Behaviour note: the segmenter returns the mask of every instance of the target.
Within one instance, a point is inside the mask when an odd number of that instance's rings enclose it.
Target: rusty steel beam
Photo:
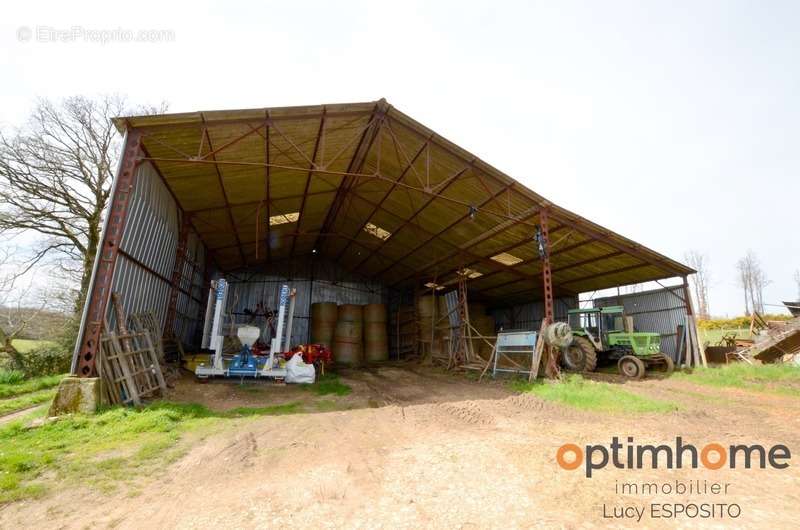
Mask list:
[[[308,197],[335,193],[331,190],[326,190],[324,191],[317,191],[304,194],[299,193],[285,196],[276,197],[272,197],[272,202],[280,200],[285,200],[302,198],[304,195]],[[185,213],[190,214],[206,213],[209,212],[228,209],[224,206],[215,206],[190,210],[186,210]],[[265,198],[260,200],[256,200],[230,204],[230,208],[235,208],[249,206],[256,206],[265,203]],[[265,173],[269,168],[265,168]]]
[[[522,240],[493,251],[493,255],[510,252],[523,245],[532,241],[532,236]],[[520,267],[534,262],[538,262],[539,258],[535,258],[531,259],[525,259],[511,266],[512,267]],[[504,271],[492,271],[474,279],[474,281],[480,281],[500,273]],[[549,232],[552,234],[566,228],[564,225],[558,225]],[[478,262],[473,262],[465,266],[467,267],[471,267],[478,264]],[[553,252],[551,256],[556,254],[559,252]]]
[[[382,249],[387,243],[401,231],[412,223],[414,219],[434,201],[440,193],[444,192],[449,186],[460,178],[469,168],[465,168],[455,173],[437,185],[432,189],[436,190],[438,188],[436,195],[432,195],[408,218],[403,221],[400,226],[395,229],[391,237],[386,240],[382,241],[378,249]],[[364,259],[358,263],[357,268],[359,268],[371,258],[375,251]]]
[[[469,249],[496,235],[500,231],[505,230],[517,225],[525,222],[532,217],[539,211],[539,207],[532,207],[518,215],[488,230],[482,234],[459,246],[456,251],[449,254],[429,265],[424,268],[421,273],[425,273],[429,270],[463,253]],[[488,200],[484,201],[484,205],[503,193],[508,189],[513,188],[513,182],[505,188],[490,196]],[[497,263],[489,257],[479,257],[472,265],[480,261],[486,263]],[[406,276],[395,282],[393,285],[399,284],[410,278],[410,276]],[[458,223],[454,223],[444,229],[441,233],[443,233]],[[512,270],[513,266],[504,265],[505,270]],[[461,218],[458,222],[465,220],[469,215]]]
[[[309,189],[313,175],[313,171],[316,166],[316,160],[320,150],[320,146],[323,142],[325,123],[325,107],[323,107],[323,112],[320,118],[319,126],[311,158],[309,161],[310,165],[308,171],[303,196],[299,210],[298,223],[298,230],[302,223]],[[297,239],[297,237],[293,238],[289,256],[291,259],[294,255]]]
[[[208,127],[204,128],[203,132],[209,145],[210,151],[200,156],[198,160],[207,160],[210,156],[212,160],[216,160],[216,155],[220,152],[234,145],[259,130],[262,124],[251,127],[248,131],[215,149],[211,148],[210,138],[208,134]],[[204,124],[206,119],[203,116]]]
[[[544,317],[547,323],[554,323],[554,307],[552,277],[552,273],[550,259],[550,244],[548,220],[548,208],[543,208],[540,214],[540,228],[539,235],[540,239],[539,244],[544,248],[541,256],[542,262],[542,276],[543,286],[544,308],[545,312]]]
[[[653,264],[646,262],[612,270],[596,273],[586,276],[561,282],[560,285],[580,282],[593,279],[600,277],[626,272],[648,266],[653,266]]]
[[[398,260],[400,263],[422,248],[435,238],[439,238],[448,231],[458,224],[466,220],[470,215],[470,210],[466,214],[460,217],[431,237],[427,239],[413,249]],[[478,205],[476,207],[478,210],[494,200],[507,189],[503,188],[488,197]],[[390,270],[393,266],[382,270],[377,274],[381,275]],[[403,281],[409,277],[408,276],[395,283],[394,285]],[[507,188],[513,187],[514,183],[507,184]]]
[[[380,133],[384,110],[378,101],[375,106],[370,117],[368,125],[363,131],[349,163],[348,162],[347,172],[360,173],[371,149],[373,143],[378,134]],[[326,217],[321,228],[321,233],[329,232],[335,223],[346,196],[356,179],[352,177],[345,176],[342,180],[330,205],[326,214]],[[314,248],[318,248],[321,244],[319,239],[314,243]]]
[[[551,257],[570,251],[596,241],[589,239],[574,244],[551,252]],[[509,252],[522,245],[531,241],[531,239],[527,239],[520,242],[515,243],[497,251],[496,254],[505,252]],[[541,261],[537,258],[526,259],[512,266],[518,267]],[[475,281],[480,281],[493,276],[503,271],[493,271],[475,279]],[[566,225],[559,225],[550,231],[551,235],[558,231],[568,228]],[[552,273],[567,269],[572,268],[575,264],[553,269]],[[587,263],[593,261],[588,259]],[[509,284],[514,282],[505,282]],[[608,256],[603,256],[603,258]]]
[[[265,166],[265,186],[266,216],[266,239],[267,257],[271,262],[271,225],[270,221],[271,215],[271,175],[270,166]],[[264,145],[265,163],[269,163],[271,159],[269,146],[270,144],[270,132],[269,121],[265,121]],[[260,210],[257,215],[256,223],[261,223],[260,214]],[[269,111],[265,111],[265,118],[269,120]],[[258,252],[256,252],[257,256],[258,259]]]
[[[118,173],[115,179],[106,225],[103,231],[103,238],[96,258],[97,262],[90,290],[87,296],[83,330],[78,351],[78,357],[75,369],[79,377],[93,377],[96,373],[96,357],[99,347],[100,338],[112,285],[114,272],[127,217],[129,201],[135,185],[137,168],[141,145],[141,132],[136,130],[128,130]]]
[[[293,237],[317,237],[318,239],[327,238],[338,238],[346,240],[365,250],[374,250],[371,246],[365,242],[337,232],[324,233],[316,231],[302,232],[301,230],[273,236],[279,239]],[[236,245],[227,245],[210,250],[223,250],[232,248],[236,248]],[[378,254],[379,258],[387,262],[393,262],[394,260],[382,254]],[[255,244],[255,241],[243,242],[243,246],[251,245]],[[282,259],[292,259],[291,255]],[[374,275],[369,275],[370,278],[378,278]],[[345,263],[341,262],[342,266]]]
[[[224,202],[233,234],[237,244],[241,245],[241,243],[231,209],[230,204],[224,184],[224,180],[221,174],[215,155],[211,155],[211,160],[214,164],[215,171],[217,176],[218,183],[221,189]],[[213,151],[213,148],[207,128],[204,132],[208,148]],[[244,253],[240,246],[239,251],[242,262],[245,266],[247,263]],[[201,112],[201,117],[203,116]]]
[[[582,222],[588,222],[582,219],[577,219],[570,220],[568,216],[559,214],[554,214],[553,217],[565,224],[569,224],[573,229],[578,231],[591,238],[606,244],[616,249],[638,258],[664,271],[673,275],[679,275],[684,272],[674,268],[669,264],[665,264],[663,259],[654,258],[647,253],[641,251],[638,245],[633,245],[616,241],[607,234],[583,225]]]
[[[378,206],[375,202],[368,199],[354,192],[353,193],[354,197],[365,202],[369,205],[377,208],[389,215],[402,220],[402,217],[382,206]],[[521,271],[512,270],[512,267],[495,261],[486,261],[491,265],[495,268],[500,268],[506,271],[525,278],[533,278],[533,277]],[[438,235],[418,226],[418,230],[430,238],[429,242],[440,237]],[[468,251],[464,250],[459,252],[468,256],[472,259],[487,260],[487,259]],[[457,247],[457,245],[441,238],[442,243],[452,247]],[[340,255],[335,260],[342,259]],[[383,241],[377,245],[380,245],[386,241]],[[359,233],[354,238],[361,234]]]
[[[620,251],[615,251],[615,252],[592,258],[587,259],[582,261],[562,266],[551,270],[553,274],[585,265],[589,263],[599,261],[613,257],[615,257],[626,254]],[[499,288],[516,282],[519,280],[512,280],[490,287],[493,288]],[[485,275],[474,280],[478,281],[489,275]],[[534,260],[525,260],[529,263]],[[553,252],[551,256],[555,255],[557,252]],[[496,273],[490,273],[493,275]]]
[[[271,163],[250,162],[226,160],[217,160],[213,161],[203,160],[159,157],[143,157],[143,160],[159,162],[187,164],[211,164],[217,166],[224,166],[229,165],[247,167],[261,167],[268,166],[273,168],[306,173],[308,168]],[[311,171],[316,174],[323,174],[362,179],[376,179],[391,183],[396,182],[392,179],[385,177],[380,174],[369,174],[325,169],[317,167]],[[455,198],[439,194],[437,198],[466,208],[474,205]],[[430,196],[435,194],[435,192],[403,183],[398,183],[398,186]],[[483,214],[506,220],[514,220],[514,216],[486,209]],[[195,178],[192,176],[185,176],[181,177],[174,177],[170,180],[174,181]],[[512,181],[506,184],[502,191],[514,186],[516,182]],[[493,194],[491,199],[495,199],[497,195]]]
[[[372,212],[367,216],[354,235],[359,235],[379,209],[381,209],[383,204],[386,200],[396,188],[398,184],[402,181],[409,169],[411,169],[414,164],[425,148],[428,142],[425,142],[410,161],[409,160],[405,168],[401,172],[394,183],[391,184],[389,189],[383,196],[378,203],[374,205]],[[339,253],[336,258],[338,262],[346,252],[349,247],[349,242]]]
[[[144,125],[135,127],[140,131],[148,133],[165,129],[185,128],[190,129],[201,129],[206,126],[211,127],[230,125],[238,125],[263,124],[263,118],[259,117],[251,118],[236,118],[221,120],[216,120],[205,122],[192,122],[177,124],[172,123],[153,125]],[[321,110],[319,113],[314,113],[277,116],[270,119],[274,122],[279,122],[305,120],[319,119],[322,114]],[[356,117],[369,114],[369,110],[334,111],[330,109],[327,113],[328,118],[339,118]],[[260,110],[264,111],[280,109],[270,109],[266,108]]]
[[[449,146],[444,143],[437,140],[437,135],[434,134],[430,142],[448,153],[455,158],[468,165],[477,173],[482,173],[488,176],[494,181],[502,186],[509,185],[504,180],[495,175],[490,172],[483,171],[474,164],[479,161],[475,156],[471,160],[466,157],[456,152]],[[425,135],[418,131],[414,128],[407,125],[398,120],[394,119],[386,113],[391,123],[394,122],[401,126],[415,135],[424,138]],[[512,183],[514,182],[512,178]]]

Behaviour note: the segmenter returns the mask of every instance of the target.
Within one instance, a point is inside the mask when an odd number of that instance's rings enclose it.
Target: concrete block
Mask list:
[[[93,414],[101,404],[101,387],[102,383],[100,378],[81,378],[70,376],[61,381],[56,395],[49,409],[48,416],[52,417],[67,414],[81,413],[86,414]]]

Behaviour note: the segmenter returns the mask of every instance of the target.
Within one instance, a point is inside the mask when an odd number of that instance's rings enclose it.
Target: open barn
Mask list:
[[[357,368],[371,361],[416,359],[453,368],[481,368],[488,361],[497,331],[540,329],[541,323],[567,320],[567,310],[577,308],[581,293],[670,278],[683,278],[683,288],[669,290],[680,312],[692,314],[684,282],[692,269],[557,205],[383,101],[372,102],[120,117],[114,121],[125,141],[73,359],[73,372],[84,378],[97,375],[104,329],[117,329],[116,314],[148,315],[163,337],[163,348],[177,347],[183,357],[203,350],[212,283],[224,278],[228,291],[222,311],[229,318],[227,334],[280,304],[282,285],[289,285],[293,294],[293,317],[286,347],[315,342],[314,305],[384,305],[386,314],[376,320],[384,327],[385,353],[348,360]],[[470,312],[467,341],[456,347],[447,294]],[[269,333],[262,325],[261,338],[269,342]]]

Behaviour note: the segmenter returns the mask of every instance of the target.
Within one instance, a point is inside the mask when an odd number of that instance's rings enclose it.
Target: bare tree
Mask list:
[[[748,316],[754,312],[760,313],[764,313],[763,291],[764,287],[769,283],[757,257],[752,250],[748,250],[747,254],[737,262],[737,268],[739,276],[739,283],[743,290],[745,301],[745,312]]]
[[[14,252],[8,248],[0,248],[0,353],[7,355],[15,366],[20,365],[20,354],[13,344],[13,340],[20,337],[31,322],[35,319],[45,306],[44,298],[40,297],[37,302],[38,308],[32,308],[34,286],[32,282],[28,282],[27,285],[21,285],[21,276],[14,270],[15,266],[12,262],[11,256]]]
[[[708,294],[708,289],[710,278],[710,273],[708,269],[708,261],[706,256],[702,253],[695,250],[691,250],[685,254],[685,259],[690,266],[698,272],[690,277],[690,283],[696,304],[698,317],[705,319],[710,318],[710,312]]]
[[[43,261],[58,267],[79,286],[76,308],[81,306],[87,290],[101,234],[102,216],[108,202],[115,163],[120,147],[120,138],[109,118],[126,114],[125,100],[117,96],[104,96],[97,99],[75,96],[56,104],[46,100],[40,100],[26,125],[10,134],[0,133],[0,234],[10,235],[31,230],[43,236],[40,244],[20,272],[24,273]],[[164,104],[159,108],[139,109],[138,113],[163,112]]]

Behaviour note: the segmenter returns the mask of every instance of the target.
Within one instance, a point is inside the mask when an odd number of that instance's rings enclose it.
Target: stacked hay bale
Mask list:
[[[363,308],[364,334],[364,360],[367,362],[378,362],[388,360],[387,311],[385,304],[365,304]]]
[[[338,316],[334,333],[332,352],[336,363],[349,366],[358,366],[363,360],[363,306],[354,304],[343,304],[338,307]]]
[[[311,305],[311,342],[317,344],[321,344],[329,348],[333,348],[333,341],[336,325],[338,318],[338,309],[336,303],[326,302],[316,303]]]

